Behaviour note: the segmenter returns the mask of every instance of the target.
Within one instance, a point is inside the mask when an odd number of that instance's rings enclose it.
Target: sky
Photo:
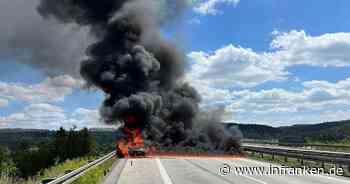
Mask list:
[[[181,21],[164,27],[162,31],[165,37],[176,42],[186,56],[186,73],[183,80],[192,84],[202,96],[201,108],[205,109],[225,107],[225,112],[222,118],[224,122],[252,123],[276,126],[283,126],[295,124],[308,124],[350,119],[350,15],[347,8],[350,4],[349,0],[316,0],[300,1],[260,0],[192,0]],[[1,0],[0,5],[0,128],[22,128],[55,129],[61,126],[68,128],[75,126],[82,127],[108,127],[100,122],[98,110],[104,94],[99,91],[85,89],[77,73],[80,61],[84,56],[84,51],[92,41],[89,37],[87,31],[74,25],[64,25],[42,19],[36,12],[37,0]],[[52,66],[57,69],[57,71],[52,71]]]

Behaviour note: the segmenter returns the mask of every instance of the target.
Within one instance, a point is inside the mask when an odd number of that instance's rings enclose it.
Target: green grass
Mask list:
[[[59,176],[65,174],[65,171],[68,170],[75,169],[79,168],[88,163],[88,160],[92,160],[95,159],[91,157],[89,158],[87,157],[85,158],[76,159],[72,160],[68,160],[62,163],[47,169],[42,170],[38,175],[31,178],[25,180],[23,179],[15,178],[8,176],[4,174],[0,176],[0,184],[36,184],[40,183],[40,181],[46,178],[51,178]]]
[[[50,178],[58,176],[64,174],[65,171],[68,170],[73,170],[81,167],[88,163],[88,160],[92,160],[96,159],[91,157],[90,158],[86,157],[88,158],[83,158],[71,160],[67,160],[67,161],[63,163],[45,170],[41,171],[38,177],[36,177],[40,180],[47,178]]]
[[[105,172],[106,171],[111,168],[114,162],[115,162],[115,158],[113,156],[113,158],[96,167],[92,169],[82,176],[77,180],[72,183],[73,184],[97,184],[101,183],[104,176]]]

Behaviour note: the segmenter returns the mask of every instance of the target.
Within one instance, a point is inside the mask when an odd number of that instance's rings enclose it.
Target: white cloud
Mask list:
[[[24,108],[25,109],[21,112],[14,113],[4,117],[0,117],[0,128],[19,128],[42,129],[57,129],[61,126],[65,128],[71,128],[75,126],[79,128],[88,127],[88,128],[99,127],[110,127],[112,126],[105,125],[99,121],[99,114],[97,110],[93,109],[78,108],[74,112],[70,113],[65,112],[61,107],[43,103],[39,104],[32,104]]]
[[[218,6],[221,4],[226,4],[230,5],[237,6],[237,4],[241,1],[239,0],[201,0],[195,5],[194,10],[195,12],[204,15],[215,15],[218,13],[220,13],[220,10],[217,9],[217,5]]]
[[[25,128],[52,129],[52,127],[58,127],[65,120],[65,116],[64,111],[62,108],[48,104],[32,104],[28,106],[22,111],[22,112],[10,114],[9,116],[3,117],[0,118],[0,127],[6,128],[5,127],[15,128],[22,127],[20,128]]]
[[[201,94],[203,99],[202,108],[209,108],[223,105],[227,107],[226,121],[231,120],[242,122],[248,122],[273,123],[278,126],[280,122],[297,123],[331,121],[345,119],[349,119],[350,111],[350,96],[348,92],[350,89],[350,78],[333,83],[325,81],[308,81],[304,82],[294,79],[299,76],[292,76],[288,71],[289,67],[299,65],[305,65],[317,67],[345,67],[350,66],[350,33],[329,33],[318,36],[311,36],[306,34],[305,31],[297,31],[293,30],[287,33],[283,33],[276,31],[273,32],[273,39],[270,44],[272,49],[267,52],[256,52],[249,48],[244,48],[230,44],[211,52],[198,51],[187,54],[191,64],[185,80],[191,82],[198,90]],[[294,90],[278,89],[269,89],[254,91],[252,87],[256,87],[269,81],[282,81],[284,80],[292,80],[296,83],[299,82],[301,87],[298,91]],[[231,117],[227,115],[231,112]]]
[[[79,80],[74,78],[68,75],[61,75],[63,76],[51,77],[46,79],[40,83],[32,85],[17,83],[10,83],[0,82],[0,97],[6,98],[12,100],[20,100],[25,101],[31,103],[42,103],[63,101],[66,96],[72,94],[73,90],[81,87],[83,83]]]
[[[287,33],[279,33],[278,31],[274,31],[275,38],[271,43],[271,48],[279,50],[275,53],[273,53],[275,58],[281,61],[287,62],[288,65],[304,64],[308,65],[325,67],[330,66],[341,67],[346,66],[350,66],[350,33],[329,33],[314,37],[306,34],[304,30],[298,31],[293,30]]]
[[[269,81],[283,80],[289,78],[288,67],[301,64],[322,67],[339,67],[350,66],[350,33],[331,33],[318,36],[309,36],[303,31],[296,31],[294,30],[287,33],[281,33],[275,30],[273,33],[274,38],[271,43],[272,51],[260,53],[256,52],[249,48],[244,48],[230,44],[218,49],[212,53],[202,51],[192,52],[187,55],[194,62],[187,76],[187,80],[195,82],[198,85],[206,85],[212,87],[230,88],[236,86],[249,87],[253,87]]]
[[[334,83],[332,83],[325,81],[309,81],[303,83],[304,89],[300,91],[290,91],[283,89],[273,89],[256,91],[246,90],[230,91],[225,89],[225,96],[218,92],[220,90],[212,90],[211,93],[205,92],[203,98],[207,98],[211,101],[204,101],[204,106],[207,108],[213,105],[221,104],[225,104],[228,112],[231,112],[231,117],[225,116],[227,117],[226,121],[230,120],[242,122],[249,122],[272,123],[276,125],[282,125],[278,123],[295,123],[331,121],[345,119],[349,119],[350,111],[346,110],[350,108],[350,95],[347,93],[350,89],[350,78]],[[206,95],[210,93],[210,97]]]
[[[99,113],[97,109],[90,109],[82,108],[78,108],[73,112],[71,118],[74,120],[72,121],[82,126],[91,127],[98,127],[107,126],[103,124],[102,123],[100,120],[100,116]]]
[[[217,50],[213,54],[202,52],[191,52],[188,56],[193,62],[190,72],[187,75],[188,80],[205,85],[219,87],[246,86],[244,87],[254,86],[268,81],[281,80],[286,78],[287,74],[283,69],[284,69],[279,63],[268,60],[272,57],[266,54],[259,54],[249,49],[229,45]]]
[[[70,128],[76,125],[78,128],[87,127],[111,127],[101,123],[99,120],[99,112],[95,109],[91,109],[79,108],[72,112],[65,112],[62,107],[50,104],[51,103],[63,101],[66,96],[72,94],[73,90],[82,87],[83,84],[81,80],[73,78],[68,75],[61,75],[63,76],[49,77],[40,83],[31,85],[19,83],[10,83],[0,82],[0,107],[6,106],[9,100],[20,100],[29,103],[23,110],[6,116],[0,117],[0,128],[23,128],[46,129],[56,129],[62,126],[66,128]]]

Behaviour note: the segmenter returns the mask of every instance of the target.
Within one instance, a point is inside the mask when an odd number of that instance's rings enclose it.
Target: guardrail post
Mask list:
[[[275,154],[273,152],[272,157],[273,162],[275,159]]]
[[[288,162],[288,157],[286,155],[284,158],[285,163],[286,162]]]
[[[262,153],[260,153],[261,158],[264,158],[264,154]]]

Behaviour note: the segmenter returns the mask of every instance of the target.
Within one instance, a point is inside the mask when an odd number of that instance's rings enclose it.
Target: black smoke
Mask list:
[[[91,35],[96,41],[86,50],[88,58],[81,62],[80,73],[89,86],[100,88],[107,94],[100,110],[101,117],[108,124],[122,123],[125,117],[132,115],[141,123],[145,140],[149,144],[165,147],[203,147],[211,149],[228,151],[235,144],[229,143],[237,141],[235,135],[227,130],[215,120],[204,118],[200,115],[199,110],[200,97],[195,89],[186,83],[182,82],[182,77],[184,73],[184,57],[174,45],[161,37],[160,28],[180,16],[185,7],[185,0],[58,0],[42,0],[37,10],[44,18],[53,18],[65,23],[75,23],[90,28]]]

